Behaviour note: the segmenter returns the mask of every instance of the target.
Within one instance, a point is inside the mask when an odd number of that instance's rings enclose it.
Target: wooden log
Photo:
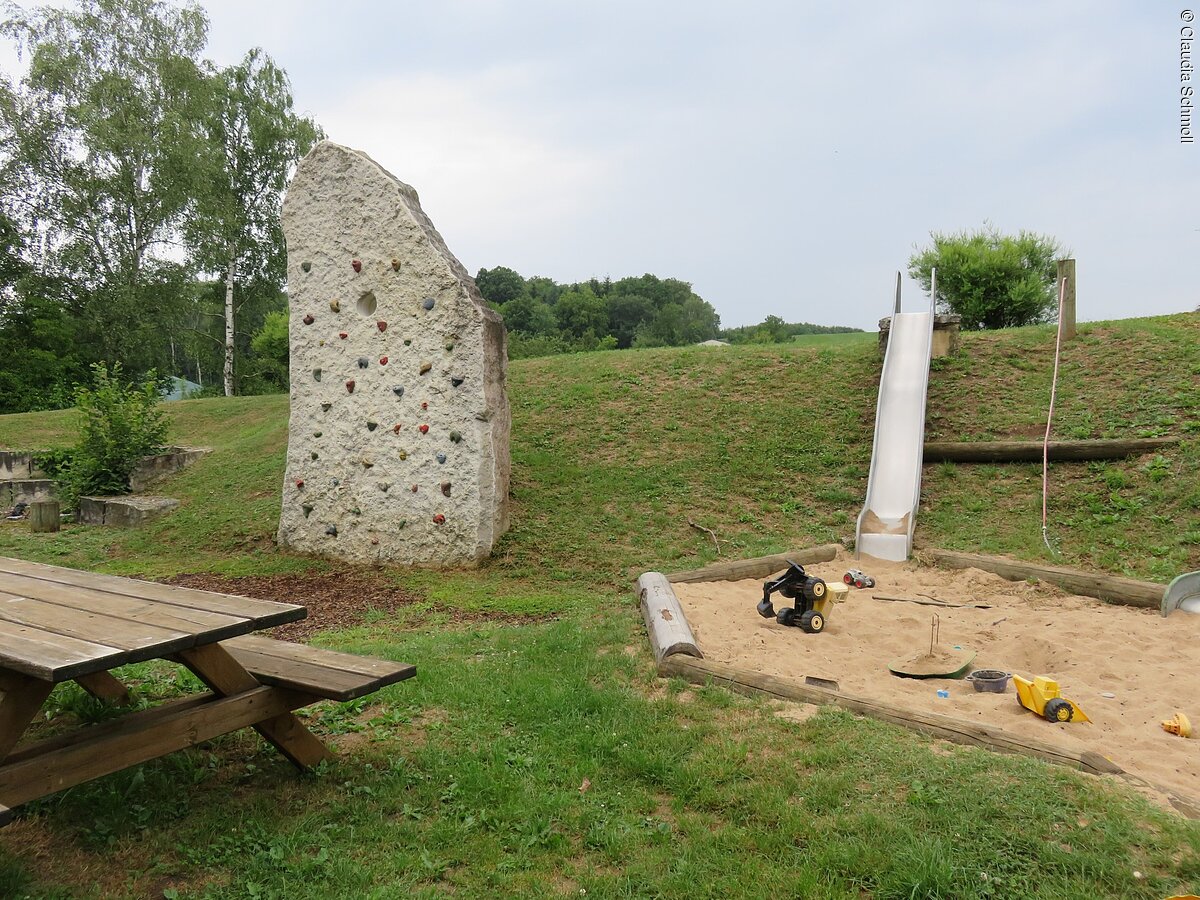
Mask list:
[[[833,560],[841,548],[839,544],[827,544],[787,553],[714,564],[698,569],[679,572],[667,575],[666,579],[672,583],[692,583],[712,581],[732,581],[754,578],[763,578],[787,568],[789,561],[794,561],[802,565]]]
[[[679,677],[696,684],[719,683],[736,692],[751,696],[764,696],[787,701],[834,705],[929,736],[968,746],[976,746],[1003,753],[1030,756],[1095,775],[1112,775],[1133,784],[1150,788],[1166,796],[1174,808],[1189,818],[1200,818],[1200,802],[1126,772],[1121,766],[1099,753],[1088,751],[1078,752],[1006,732],[1002,729],[938,714],[899,709],[877,701],[769,675],[736,668],[711,661],[675,656],[660,661],[657,673],[663,677]]]
[[[924,443],[924,463],[941,462],[996,463],[1009,462],[1040,462],[1043,457],[1043,444],[1039,441],[998,441],[938,442]],[[1076,461],[1114,459],[1160,451],[1178,443],[1178,437],[1158,437],[1154,438],[1051,441],[1048,448],[1049,459],[1053,461]]]
[[[7,806],[0,805],[0,828],[8,824],[12,821],[13,813]]]
[[[1042,565],[1006,558],[927,548],[922,548],[917,554],[920,560],[945,567],[958,569],[976,568],[996,574],[1013,581],[1032,579],[1047,581],[1075,594],[1094,597],[1107,602],[1145,608],[1160,608],[1166,585],[1112,575],[1091,573],[1070,568]]]
[[[37,533],[51,533],[60,531],[60,503],[55,500],[41,500],[31,503],[28,512],[28,519],[31,531]]]
[[[667,578],[660,573],[648,572],[640,576],[637,582],[637,588],[641,610],[645,621],[656,662],[674,654],[685,654],[698,658],[703,657],[677,598]]]
[[[1063,341],[1073,339],[1076,335],[1076,260],[1071,258],[1057,260],[1057,280],[1059,285],[1063,287],[1063,299],[1061,315]]]

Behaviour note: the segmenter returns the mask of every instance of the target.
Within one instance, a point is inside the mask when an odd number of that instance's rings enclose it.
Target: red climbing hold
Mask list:
[[[385,332],[387,329],[387,322],[381,320],[377,322],[377,326],[380,332]]]
[[[303,488],[305,483],[303,479],[298,479],[295,481],[295,485],[298,489]]]
[[[345,385],[348,392],[353,393],[355,386],[356,382],[352,379],[346,381]]]
[[[434,516],[433,519],[434,524],[440,525],[444,524],[446,520],[444,515],[439,513]]]
[[[421,424],[419,427],[419,431],[423,434],[427,434],[429,430],[429,425],[425,424]]]
[[[401,431],[402,425],[398,423],[393,427],[393,430],[396,435],[397,434]]]
[[[428,410],[428,403],[426,402],[422,402],[421,406],[422,410]]]
[[[352,267],[356,273],[361,272],[362,268],[362,262],[355,258],[352,262]]]
[[[349,336],[347,332],[339,332],[339,336],[341,339],[345,339]]]
[[[385,366],[388,364],[389,358],[386,356],[382,356],[379,361],[381,365]]]
[[[417,484],[413,484],[410,488],[411,492],[415,493],[418,492],[418,486]]]
[[[311,325],[315,321],[312,314],[307,314],[303,317],[303,321],[305,325]]]

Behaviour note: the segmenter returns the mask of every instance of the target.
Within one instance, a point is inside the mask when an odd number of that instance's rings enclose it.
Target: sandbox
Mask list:
[[[1175,615],[1165,620],[1154,610],[1115,605],[1069,593],[1046,582],[1011,581],[975,568],[954,571],[854,557],[842,550],[830,561],[805,563],[806,571],[837,583],[848,568],[858,567],[876,578],[875,588],[852,589],[847,601],[832,608],[824,633],[811,635],[760,617],[755,610],[764,578],[671,584],[704,660],[675,655],[662,663],[663,674],[704,675],[744,686],[766,684],[768,694],[836,703],[931,733],[1072,764],[1089,772],[1121,774],[1163,791],[1180,810],[1195,816],[1200,795],[1200,740],[1187,740],[1164,732],[1160,723],[1180,710],[1200,722],[1200,675],[1194,649],[1200,645],[1200,616]],[[1064,694],[1084,710],[1093,723],[1051,724],[1019,706],[1011,683],[1004,694],[977,693],[968,681],[899,679],[888,671],[888,662],[929,646],[932,615],[939,617],[941,644],[977,651],[974,668],[1056,677]],[[836,692],[803,687],[806,676],[837,682]],[[874,599],[878,595],[974,606],[954,607]],[[790,603],[776,594],[776,607]]]

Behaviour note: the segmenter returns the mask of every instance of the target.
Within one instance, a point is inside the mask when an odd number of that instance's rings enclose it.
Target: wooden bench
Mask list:
[[[416,666],[252,635],[223,640],[222,647],[261,683],[286,688],[321,698],[342,701],[357,699],[383,687],[416,676]]]

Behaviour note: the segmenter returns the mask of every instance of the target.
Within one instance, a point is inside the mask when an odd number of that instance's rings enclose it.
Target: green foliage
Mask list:
[[[289,354],[290,346],[288,326],[288,312],[286,308],[268,313],[264,318],[262,327],[256,332],[250,343],[256,370],[251,377],[244,376],[243,380],[260,383],[266,388],[276,391],[286,390],[289,383]],[[260,393],[268,391],[246,391],[247,384],[243,384],[243,393]]]
[[[761,324],[722,329],[720,338],[734,344],[780,344],[792,342],[796,337],[804,335],[822,335],[856,333],[862,333],[860,329],[844,326],[826,326],[807,323],[787,323],[779,316],[769,315]]]
[[[932,246],[914,253],[909,262],[909,274],[929,292],[932,269],[937,268],[937,301],[939,306],[961,316],[963,329],[990,329],[1020,326],[1056,320],[1057,300],[1055,293],[1056,261],[1064,252],[1056,240],[1051,237],[1022,231],[1016,236],[1004,235],[989,225],[978,231],[951,234],[931,233]]]
[[[111,372],[102,363],[92,366],[93,377],[91,386],[78,386],[74,395],[80,419],[78,441],[71,453],[70,464],[60,476],[63,500],[71,508],[80,496],[122,494],[130,489],[130,476],[140,459],[162,451],[167,433],[168,423],[160,407],[160,388],[153,373],[134,384],[123,383],[120,364],[114,365]]]

